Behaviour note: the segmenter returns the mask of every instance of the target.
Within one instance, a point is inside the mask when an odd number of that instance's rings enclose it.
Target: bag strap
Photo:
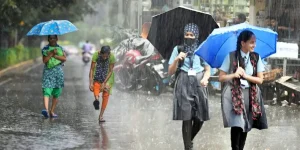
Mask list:
[[[183,45],[179,45],[177,46],[178,54],[181,52],[184,52],[184,46]],[[178,68],[181,68],[183,66],[184,60],[180,60],[178,64]]]

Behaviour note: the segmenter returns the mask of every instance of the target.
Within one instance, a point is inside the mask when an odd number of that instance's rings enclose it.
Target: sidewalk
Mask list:
[[[4,76],[5,75],[12,73],[17,73],[21,71],[24,73],[28,72],[31,68],[40,64],[41,62],[42,64],[42,59],[43,58],[39,57],[38,58],[30,60],[29,60],[22,62],[19,63],[3,69],[4,70],[0,70],[0,78]]]

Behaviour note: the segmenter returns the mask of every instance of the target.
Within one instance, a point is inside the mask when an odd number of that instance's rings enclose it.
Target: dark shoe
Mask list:
[[[99,100],[95,100],[93,103],[95,110],[99,110],[99,104],[100,106]]]
[[[49,116],[48,111],[44,109],[43,111],[42,109],[42,115],[46,118],[50,117]]]

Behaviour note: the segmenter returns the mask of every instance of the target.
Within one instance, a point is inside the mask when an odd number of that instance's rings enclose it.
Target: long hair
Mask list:
[[[240,64],[242,65],[240,66],[244,66],[244,62],[241,56],[241,53],[240,53],[242,46],[241,47],[241,42],[246,42],[251,39],[252,36],[255,35],[252,31],[246,30],[245,30],[241,32],[238,37],[236,48],[236,58],[238,59]]]
[[[110,54],[111,49],[110,46],[102,46],[100,52],[101,54],[105,54],[106,53]]]
[[[48,40],[49,40],[51,36],[55,36],[56,39],[58,39],[58,36],[56,35],[48,35]]]

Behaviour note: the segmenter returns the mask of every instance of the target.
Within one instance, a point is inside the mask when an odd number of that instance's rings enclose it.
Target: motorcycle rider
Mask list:
[[[83,45],[82,50],[83,50],[82,54],[84,55],[86,53],[90,53],[91,54],[92,49],[92,45],[90,44],[88,40],[87,40],[85,44]]]

